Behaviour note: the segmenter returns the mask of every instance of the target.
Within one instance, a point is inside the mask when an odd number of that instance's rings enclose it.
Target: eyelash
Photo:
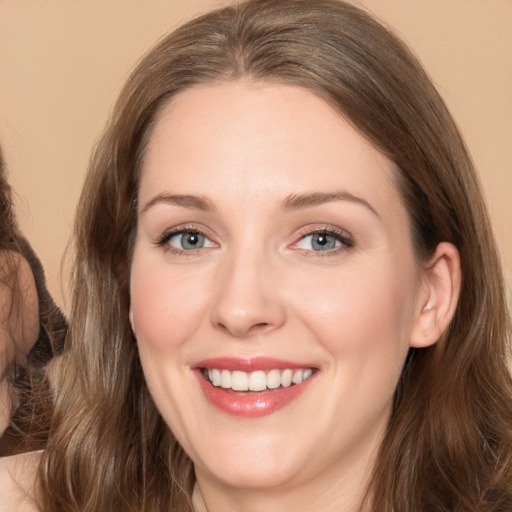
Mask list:
[[[336,241],[340,243],[340,246],[322,251],[318,251],[303,249],[295,246],[294,250],[301,250],[308,254],[308,256],[315,257],[322,257],[331,256],[355,247],[354,241],[350,234],[345,231],[330,227],[317,227],[316,226],[307,228],[300,232],[300,239],[292,245],[296,246],[309,236],[316,235],[325,235],[334,237]]]
[[[323,257],[339,253],[354,247],[354,240],[347,232],[330,227],[313,227],[307,228],[299,232],[299,239],[291,245],[293,250],[301,250],[310,256],[315,257]],[[202,230],[194,226],[185,226],[183,227],[175,228],[165,232],[158,238],[155,244],[167,251],[177,255],[190,256],[197,255],[197,251],[209,248],[188,249],[190,250],[179,249],[170,245],[169,241],[174,237],[185,234],[196,233],[211,241],[210,237]],[[311,235],[325,235],[334,237],[336,241],[340,243],[340,246],[322,251],[316,251],[294,247]],[[210,243],[215,244],[215,242]]]
[[[162,248],[164,251],[173,253],[174,254],[182,256],[192,256],[197,255],[197,251],[201,248],[195,250],[193,249],[188,250],[182,249],[177,248],[170,245],[169,242],[172,238],[181,235],[195,233],[204,237],[210,241],[210,238],[204,231],[194,226],[185,226],[183,227],[175,228],[165,232],[160,236],[156,242],[156,245]]]

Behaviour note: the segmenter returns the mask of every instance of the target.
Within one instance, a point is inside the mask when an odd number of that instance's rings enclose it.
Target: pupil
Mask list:
[[[196,245],[198,242],[198,237],[197,233],[192,233],[188,235],[188,239],[187,241],[189,245]]]
[[[324,251],[334,249],[336,245],[336,239],[331,235],[323,233],[313,235],[312,244],[313,249]]]
[[[327,241],[327,236],[324,234],[320,234],[322,235],[318,235],[317,240],[317,244],[323,246],[327,244],[328,240]]]
[[[185,249],[192,249],[201,248],[204,243],[204,235],[196,232],[190,232],[183,235],[182,240],[182,247]]]

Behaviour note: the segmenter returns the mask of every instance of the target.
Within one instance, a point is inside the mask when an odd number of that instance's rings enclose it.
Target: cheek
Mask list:
[[[368,266],[341,272],[336,277],[324,278],[316,274],[306,286],[296,288],[296,310],[301,319],[302,325],[306,325],[310,333],[328,356],[329,363],[326,367],[330,383],[330,397],[323,406],[321,410],[329,410],[336,420],[331,429],[332,437],[338,436],[343,439],[352,434],[357,437],[362,432],[379,424],[390,413],[392,401],[408,350],[410,329],[412,324],[414,287],[409,284],[404,285],[392,267]],[[315,421],[319,421],[323,412],[319,411]]]
[[[135,254],[131,271],[131,314],[141,362],[148,387],[158,409],[169,426],[177,433],[186,431],[181,413],[193,399],[188,395],[189,387],[183,386],[191,377],[187,364],[187,342],[193,335],[198,326],[200,317],[203,313],[204,307],[203,295],[198,293],[196,280],[189,275],[185,278],[183,272],[172,272],[168,265],[151,262]]]
[[[341,364],[348,360],[371,361],[396,361],[396,366],[400,367],[407,351],[414,312],[414,274],[412,269],[404,279],[404,269],[399,269],[392,264],[375,265],[348,267],[336,273],[330,272],[309,274],[308,282],[296,287],[293,293],[296,312],[329,352]]]
[[[146,348],[163,354],[167,353],[178,347],[193,334],[204,314],[205,308],[208,302],[200,275],[169,270],[165,265],[140,265],[138,259],[134,258],[131,276],[131,310],[133,317],[133,324],[138,341],[142,351]]]

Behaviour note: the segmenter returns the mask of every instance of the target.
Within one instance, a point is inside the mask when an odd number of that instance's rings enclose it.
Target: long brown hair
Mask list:
[[[503,278],[492,232],[474,166],[452,117],[420,64],[400,41],[365,12],[349,4],[333,0],[252,0],[196,18],[161,41],[138,65],[125,86],[104,135],[94,153],[77,212],[71,326],[49,444],[40,469],[40,506],[43,511],[189,511],[194,478],[192,464],[160,417],[148,393],[128,319],[130,259],[137,219],[137,191],[144,151],[159,111],[179,90],[199,84],[241,79],[298,85],[324,98],[396,164],[400,191],[411,218],[413,237],[418,261],[423,263],[443,240],[455,244],[460,253],[463,276],[461,296],[454,320],[441,340],[430,348],[410,350],[397,392],[392,416],[365,501],[368,510],[394,512],[503,511],[512,510],[512,383],[507,367],[510,333]]]
[[[44,372],[45,366],[54,355],[62,350],[66,328],[66,322],[62,313],[53,300],[47,289],[42,265],[29,243],[22,235],[17,223],[13,203],[13,193],[7,179],[5,164],[0,149],[0,249],[2,266],[0,276],[1,283],[8,294],[5,314],[17,316],[20,322],[24,321],[24,306],[19,287],[19,259],[14,255],[20,255],[28,262],[34,278],[38,298],[39,318],[39,333],[33,346],[29,349],[22,347],[20,341],[8,329],[9,321],[3,334],[8,337],[7,343],[8,347],[4,370],[0,376],[0,382],[3,378],[8,384],[12,411],[7,428],[0,436],[0,456],[8,455],[43,448],[48,434],[49,420],[49,395],[41,392],[47,388]]]

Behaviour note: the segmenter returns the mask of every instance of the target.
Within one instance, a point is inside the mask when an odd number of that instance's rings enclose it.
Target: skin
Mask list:
[[[409,346],[422,347],[435,343],[453,315],[460,282],[458,255],[454,247],[441,243],[430,262],[416,262],[411,239],[409,219],[394,181],[394,165],[324,101],[306,90],[289,86],[238,82],[192,88],[178,94],[159,116],[145,156],[139,192],[139,216],[131,273],[131,318],[147,382],[158,409],[194,463],[197,481],[193,500],[198,511],[287,511],[291,510],[356,511],[390,415],[393,395]],[[261,418],[236,418],[212,406],[204,397],[193,369],[196,363],[210,357],[247,358],[265,356],[292,361],[317,370],[304,392],[286,407]],[[205,234],[207,243],[200,249],[183,250],[180,235],[163,236],[184,228]],[[313,249],[311,234],[334,229],[337,247],[324,253]],[[326,194],[339,191],[337,199],[296,203],[289,199],[296,195]],[[197,196],[206,203],[169,201],[168,194]]]
[[[39,312],[37,292],[33,274],[28,262],[18,253],[0,252],[0,379],[0,436],[7,426],[12,406],[10,398],[10,391],[9,384],[4,375],[9,365],[16,356],[22,365],[23,360],[36,341],[39,333]]]
[[[34,484],[36,475],[36,471],[40,458],[40,452],[32,452],[9,457],[0,458],[0,512],[34,512],[38,510],[34,500]]]

